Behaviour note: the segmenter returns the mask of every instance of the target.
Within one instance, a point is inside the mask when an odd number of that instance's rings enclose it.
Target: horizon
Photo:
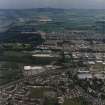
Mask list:
[[[26,10],[39,9],[55,9],[68,10],[105,10],[105,8],[101,9],[103,8],[62,8],[50,7],[36,7],[34,8],[0,8],[0,10]]]
[[[25,9],[29,8],[27,9],[32,8],[47,8],[45,7],[56,8],[71,9],[71,8],[82,9],[105,9],[105,0],[52,0],[54,1],[50,0],[17,0],[19,1],[15,0],[0,0],[0,9]]]

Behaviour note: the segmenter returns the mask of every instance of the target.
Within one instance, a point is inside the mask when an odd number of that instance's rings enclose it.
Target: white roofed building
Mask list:
[[[24,66],[24,73],[23,71],[24,76],[31,76],[42,72],[45,71],[45,68],[41,66]]]

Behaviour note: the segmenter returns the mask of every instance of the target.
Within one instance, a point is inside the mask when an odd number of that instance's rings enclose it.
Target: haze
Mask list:
[[[42,8],[46,7],[59,8],[68,8],[66,9],[73,8],[77,8],[81,9],[79,8],[90,9],[105,9],[105,0],[0,0],[0,9],[17,9],[32,8],[39,8],[43,7]]]

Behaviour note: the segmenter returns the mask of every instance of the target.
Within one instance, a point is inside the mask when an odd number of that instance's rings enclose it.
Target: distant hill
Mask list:
[[[37,30],[34,30],[35,32],[40,31],[60,31],[64,29],[71,30],[93,30],[96,24],[94,23],[99,20],[105,18],[105,10],[93,10],[75,9],[69,9],[51,8],[34,8],[30,9],[1,9],[0,12],[0,42],[5,42],[9,41],[10,42],[14,41],[15,42],[32,43],[39,43],[41,42],[40,37],[40,35],[26,34],[28,35],[21,35],[21,31],[17,33],[15,29],[14,32],[9,30],[12,24],[17,24],[21,23],[20,20],[23,20],[26,26],[27,26],[28,22],[30,24],[37,24],[36,21],[38,21],[38,18],[41,17],[48,17],[48,18],[53,20],[53,22],[44,24],[39,23],[38,22],[38,26],[32,26]],[[37,35],[37,39],[36,37]],[[31,23],[30,22],[31,20]]]

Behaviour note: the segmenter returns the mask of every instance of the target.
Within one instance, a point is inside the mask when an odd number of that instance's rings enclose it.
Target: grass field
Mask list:
[[[61,105],[88,105],[88,103],[81,97],[79,98],[69,99],[65,99],[64,103]]]
[[[35,97],[36,99],[36,97],[41,98],[43,97],[45,92],[51,91],[51,89],[49,88],[40,87],[38,88],[31,88],[31,97]]]

